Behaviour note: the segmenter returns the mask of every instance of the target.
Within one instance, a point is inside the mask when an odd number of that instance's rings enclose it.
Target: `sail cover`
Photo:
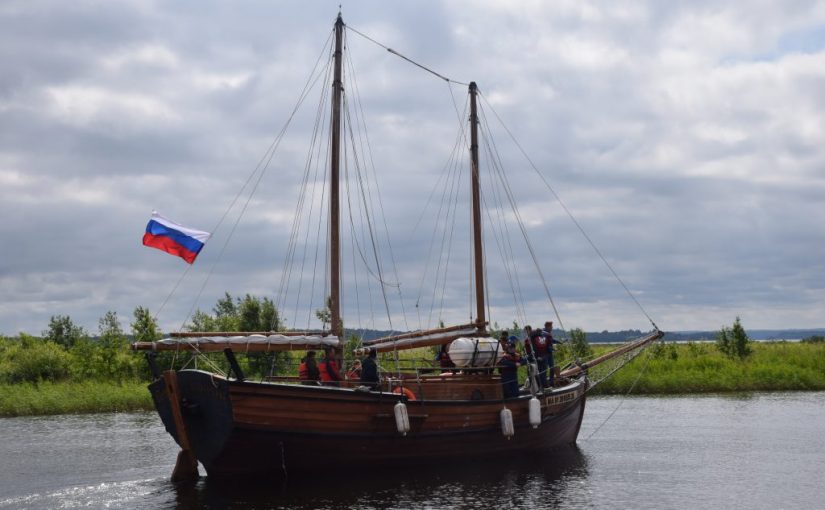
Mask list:
[[[208,336],[203,336],[187,338],[169,338],[149,343],[134,344],[133,348],[157,350],[172,350],[177,347],[212,351],[230,348],[236,351],[252,350],[256,351],[322,348],[326,346],[338,347],[340,343],[339,337],[333,335],[323,336],[318,335],[296,336],[274,335]]]

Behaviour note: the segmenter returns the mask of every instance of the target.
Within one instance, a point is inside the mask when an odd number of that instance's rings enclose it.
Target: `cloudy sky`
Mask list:
[[[693,1],[689,2],[319,1],[3,1],[0,6],[0,334],[41,333],[52,315],[67,315],[93,333],[106,310],[116,310],[126,326],[136,305],[150,308],[166,331],[178,328],[193,306],[208,311],[224,291],[279,299],[290,326],[301,326],[309,312],[290,311],[303,298],[278,296],[295,207],[321,89],[317,86],[300,110],[234,231],[233,224],[247,200],[241,189],[288,118],[329,37],[340,2],[347,25],[458,82],[478,81],[487,117],[526,227],[564,326],[594,330],[650,327],[644,314],[626,294],[494,118],[498,114],[538,169],[652,319],[664,330],[716,329],[740,316],[746,328],[825,327],[825,2]],[[398,269],[385,265],[385,282],[401,284],[403,305],[388,305],[395,328],[427,326],[432,291],[419,291],[434,269],[426,264],[434,230],[416,223],[442,201],[446,170],[467,94],[464,85],[448,85],[350,31],[347,40],[370,145],[384,213],[379,222]],[[553,313],[524,245],[513,240],[523,312],[514,311],[509,281],[495,245],[487,248],[492,320],[540,322]],[[194,266],[140,244],[152,209],[188,226],[216,232]],[[449,323],[467,320],[472,305],[468,305],[466,227],[457,227],[449,265],[460,274],[450,277],[436,318]],[[345,304],[347,326],[384,326],[370,319],[365,295]],[[304,232],[294,265],[323,267]],[[345,246],[345,293],[369,273],[348,262],[352,245]],[[290,293],[311,294],[306,280],[295,276]],[[486,205],[494,206],[494,186],[483,191]],[[460,223],[468,198],[462,195],[456,203]],[[373,293],[376,309],[386,308]]]

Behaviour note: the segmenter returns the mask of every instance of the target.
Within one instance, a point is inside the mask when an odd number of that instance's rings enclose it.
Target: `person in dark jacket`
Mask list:
[[[516,351],[516,342],[508,340],[505,346],[505,354],[499,362],[499,370],[501,377],[502,388],[504,398],[512,398],[519,396],[518,373],[518,367],[527,363]]]
[[[367,386],[372,390],[378,389],[379,379],[378,367],[376,361],[377,351],[373,347],[369,351],[367,356],[361,362],[361,374],[360,381],[363,385]]]
[[[443,371],[447,371],[451,368],[455,368],[455,364],[452,361],[447,350],[447,344],[442,344],[441,348],[437,356],[436,355],[436,360],[439,364]]]
[[[299,378],[304,385],[317,385],[320,378],[320,371],[315,358],[316,354],[315,351],[308,351],[305,357],[301,361],[299,368]]]

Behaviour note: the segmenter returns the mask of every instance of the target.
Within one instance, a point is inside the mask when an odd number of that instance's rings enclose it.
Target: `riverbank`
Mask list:
[[[825,344],[818,344],[779,342],[754,342],[750,344],[753,351],[747,358],[741,360],[724,356],[713,343],[661,344],[655,345],[594,389],[593,394],[625,394],[632,388],[632,394],[659,394],[663,395],[684,394],[765,391],[825,391]],[[610,350],[601,346],[597,352]]]
[[[778,342],[770,343],[752,343],[753,353],[744,360],[732,359],[720,353],[713,343],[657,344],[593,389],[593,394],[626,394],[632,386],[632,394],[658,394],[662,395],[770,391],[825,391],[825,344],[811,344]],[[0,417],[150,410],[153,406],[146,382],[51,382],[0,385]],[[594,346],[597,355],[616,346]]]
[[[110,382],[44,382],[37,384],[28,383],[9,385],[0,385],[0,416],[4,417],[111,412],[120,412],[153,409],[152,399],[145,382],[126,382],[122,383]]]

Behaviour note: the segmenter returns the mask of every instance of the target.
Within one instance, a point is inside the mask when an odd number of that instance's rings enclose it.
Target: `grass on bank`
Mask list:
[[[9,384],[0,385],[0,416],[12,417],[21,416],[108,412],[120,412],[153,409],[153,403],[146,383],[142,382],[52,382]]]
[[[825,390],[825,345],[819,344],[776,342],[752,342],[753,353],[742,361],[723,355],[712,343],[662,344],[654,346],[592,390],[597,394],[625,394],[638,378],[632,394],[674,394],[751,391],[788,391],[795,390],[820,391]]]

